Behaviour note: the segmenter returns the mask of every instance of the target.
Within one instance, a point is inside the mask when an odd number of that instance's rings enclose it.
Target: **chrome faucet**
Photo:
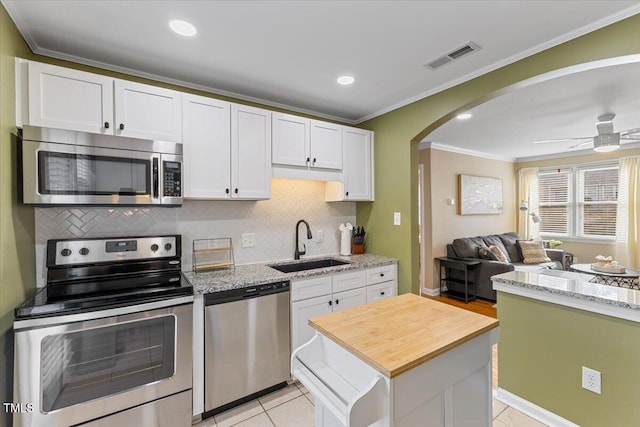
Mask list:
[[[295,260],[299,260],[301,255],[307,254],[306,253],[306,246],[307,245],[303,244],[303,249],[301,252],[299,249],[299,236],[298,234],[299,226],[302,222],[306,225],[307,231],[307,239],[312,239],[312,236],[309,224],[304,220],[299,220],[296,225],[295,242],[295,249],[294,258]]]

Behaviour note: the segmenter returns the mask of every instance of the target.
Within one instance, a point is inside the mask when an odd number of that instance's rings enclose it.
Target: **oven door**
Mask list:
[[[27,204],[46,204],[119,205],[147,205],[162,204],[161,175],[162,177],[160,154],[148,152],[53,143],[24,140],[22,144],[23,188],[23,201]]]
[[[68,426],[88,421],[187,390],[192,389],[192,303],[153,309],[154,303],[147,303],[144,311],[131,313],[131,307],[108,310],[112,313],[125,310],[129,313],[95,319],[101,312],[85,313],[65,317],[70,318],[88,317],[94,320],[83,320],[43,327],[18,329],[15,335],[15,380],[14,401],[32,405],[33,411],[14,415],[14,426]],[[54,317],[43,319],[53,323],[58,322]],[[158,305],[166,305],[167,301],[159,301]]]

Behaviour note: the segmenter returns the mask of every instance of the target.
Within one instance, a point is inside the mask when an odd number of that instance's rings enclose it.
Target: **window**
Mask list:
[[[606,239],[611,239],[615,238],[618,188],[618,166],[613,164],[578,166],[555,169],[541,169],[538,176],[539,214],[541,219],[540,228],[540,235],[549,236]]]

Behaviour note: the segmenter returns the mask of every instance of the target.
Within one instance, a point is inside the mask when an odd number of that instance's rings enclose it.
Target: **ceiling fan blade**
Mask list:
[[[584,146],[591,145],[592,143],[592,141],[587,141],[573,145],[568,148],[572,149],[577,148]]]
[[[550,143],[559,142],[566,142],[575,141],[588,140],[588,142],[592,141],[594,137],[587,137],[566,138],[557,139],[539,140],[533,141],[534,144]]]
[[[633,128],[635,129],[631,129],[623,131],[620,132],[621,138],[629,135],[640,134],[640,128]]]

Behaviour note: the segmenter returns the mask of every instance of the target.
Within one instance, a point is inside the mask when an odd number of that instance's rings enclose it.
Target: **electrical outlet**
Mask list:
[[[245,233],[241,235],[241,243],[242,248],[246,248],[255,247],[256,240],[255,233]]]
[[[401,213],[399,212],[394,212],[394,220],[393,224],[396,225],[401,225]]]
[[[324,231],[322,230],[317,230],[316,235],[317,239],[317,243],[323,243],[324,241]]]
[[[582,366],[582,388],[593,392],[601,395],[601,372]]]

